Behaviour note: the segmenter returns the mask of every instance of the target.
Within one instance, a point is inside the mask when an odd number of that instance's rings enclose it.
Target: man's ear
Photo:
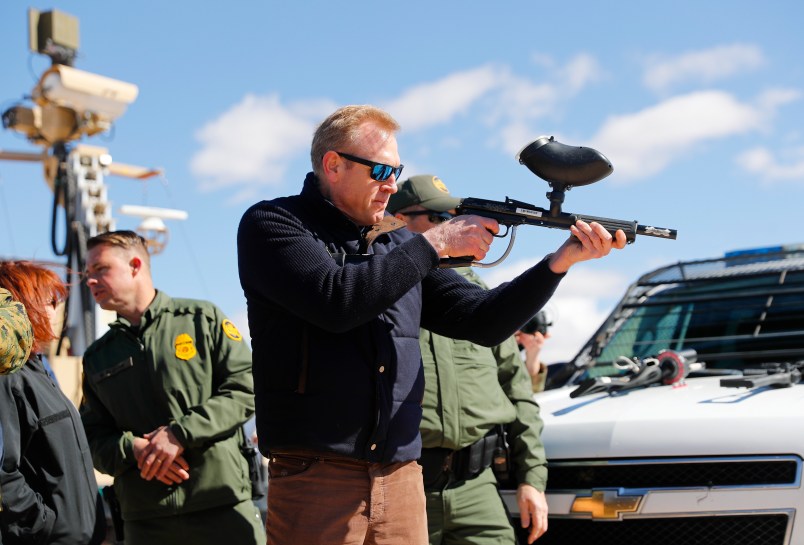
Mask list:
[[[340,155],[331,150],[325,153],[322,159],[322,169],[328,182],[337,182],[339,175],[345,167],[342,162]]]
[[[131,268],[134,275],[138,274],[142,267],[142,261],[140,257],[136,256],[135,256],[130,260],[129,264]]]

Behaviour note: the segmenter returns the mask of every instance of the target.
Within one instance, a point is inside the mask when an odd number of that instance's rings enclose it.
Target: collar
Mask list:
[[[301,196],[310,206],[315,208],[316,215],[337,222],[335,226],[358,230],[362,241],[360,253],[364,253],[367,249],[380,235],[394,231],[403,227],[407,224],[387,212],[380,222],[371,226],[359,226],[346,216],[330,201],[323,196],[320,189],[320,182],[313,172],[309,172],[304,181]]]
[[[149,326],[164,309],[168,308],[171,303],[172,299],[166,294],[157,289],[153,300],[145,310],[142,315],[139,326],[132,325],[127,319],[117,314],[117,320],[110,325],[110,327],[122,328],[136,333],[145,329]]]

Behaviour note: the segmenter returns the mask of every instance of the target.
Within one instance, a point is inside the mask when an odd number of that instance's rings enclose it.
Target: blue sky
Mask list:
[[[6,0],[0,9],[0,110],[24,103],[50,59],[27,51],[27,8],[62,10],[79,18],[81,45],[75,68],[136,84],[140,94],[109,133],[85,139],[83,143],[106,147],[116,162],[163,168],[164,175],[145,182],[110,176],[106,180],[118,228],[136,228],[140,220],[118,213],[123,203],[185,209],[189,219],[169,222],[170,240],[165,252],[154,257],[155,283],[171,295],[213,300],[245,330],[245,303],[237,276],[235,234],[242,213],[254,201],[297,193],[309,165],[309,142],[316,124],[339,105],[368,102],[386,108],[403,126],[398,138],[405,175],[432,173],[442,178],[454,195],[502,200],[507,196],[545,207],[547,186],[513,158],[518,150],[541,135],[552,135],[565,144],[595,147],[613,161],[614,173],[599,183],[567,192],[564,210],[679,229],[678,241],[642,238],[609,258],[573,268],[549,306],[556,319],[546,361],[570,358],[611,309],[627,285],[649,269],[683,259],[708,258],[735,249],[804,242],[800,228],[804,196],[804,66],[801,62],[804,4],[792,1],[562,2],[356,2],[228,2],[224,4],[146,1],[125,3],[56,1],[45,6]],[[63,261],[51,252],[51,195],[38,164],[0,160],[0,256]],[[561,245],[566,231],[521,227],[512,255],[500,266],[478,271],[491,285],[505,280]],[[20,134],[1,130],[0,151],[39,151]]]

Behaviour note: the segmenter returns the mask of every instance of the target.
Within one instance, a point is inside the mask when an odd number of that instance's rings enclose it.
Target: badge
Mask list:
[[[242,335],[233,323],[230,320],[226,319],[222,322],[222,328],[226,336],[235,341],[242,341]]]
[[[175,354],[177,358],[186,361],[195,356],[197,352],[193,339],[187,334],[183,333],[176,337],[174,342],[175,346]]]
[[[446,186],[441,179],[435,176],[433,178],[433,183],[434,187],[441,191],[445,193],[449,193],[449,192]]]

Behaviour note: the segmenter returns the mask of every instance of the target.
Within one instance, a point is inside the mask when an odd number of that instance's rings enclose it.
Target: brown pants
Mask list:
[[[267,516],[268,545],[304,544],[309,545],[427,545],[428,541],[425,500],[420,466],[414,461],[389,464],[375,464],[324,453],[295,451],[273,454],[270,459]]]

